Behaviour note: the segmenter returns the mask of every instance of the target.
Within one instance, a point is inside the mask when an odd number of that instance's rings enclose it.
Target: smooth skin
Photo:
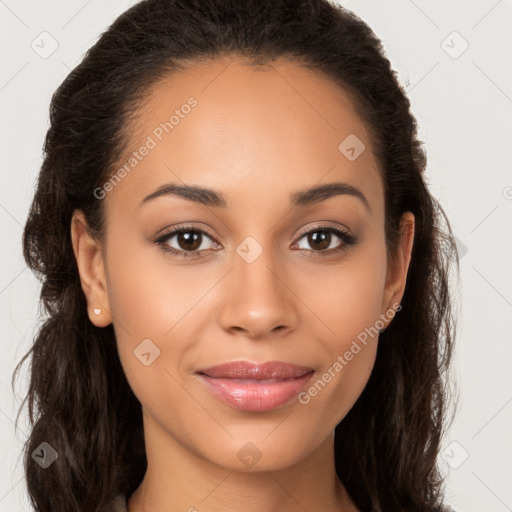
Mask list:
[[[290,61],[278,60],[264,66],[251,66],[233,57],[195,64],[154,84],[131,127],[128,154],[140,148],[156,128],[193,96],[198,104],[105,196],[106,236],[102,244],[88,235],[83,212],[76,210],[71,225],[73,245],[91,322],[100,327],[114,324],[120,359],[130,385],[142,406],[148,467],[144,480],[128,501],[129,512],[199,511],[288,512],[305,511],[357,511],[336,474],[334,463],[334,430],[359,397],[374,367],[378,340],[376,335],[306,405],[295,400],[268,412],[249,412],[236,409],[216,399],[194,374],[200,369],[237,359],[258,363],[275,359],[314,368],[311,384],[319,380],[365,329],[370,328],[402,300],[413,242],[414,216],[409,211],[401,217],[401,242],[395,257],[387,259],[384,229],[384,188],[378,164],[373,154],[368,129],[357,114],[348,93],[337,88],[328,78]],[[168,183],[213,189],[225,198],[225,206],[206,205],[168,193],[140,204],[145,197]],[[357,188],[367,200],[341,193],[309,205],[291,206],[290,195],[303,189],[340,181]],[[176,235],[159,245],[153,240],[181,223],[203,232],[192,256],[170,254],[164,246],[191,253],[184,235]],[[351,133],[367,146],[360,156],[351,162],[337,147]],[[317,232],[330,227],[345,231],[358,238],[352,246],[333,233],[323,245],[303,232]],[[161,352],[147,367],[133,352],[148,338]],[[263,252],[250,263],[237,252],[238,246]],[[245,447],[257,462],[251,465],[238,454]],[[258,244],[241,244],[249,236]]]

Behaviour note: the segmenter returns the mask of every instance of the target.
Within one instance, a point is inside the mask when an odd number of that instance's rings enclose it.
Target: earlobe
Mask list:
[[[102,247],[100,242],[92,237],[87,230],[87,223],[85,216],[81,210],[75,210],[72,217],[71,224],[71,236],[73,249],[80,277],[82,289],[86,298],[89,318],[94,325],[98,327],[107,327],[112,321],[108,297],[108,291],[105,274]]]
[[[399,228],[400,237],[398,249],[392,261],[388,261],[388,270],[383,303],[384,311],[382,312],[385,316],[390,309],[397,309],[393,306],[400,304],[405,290],[407,275],[410,263],[414,240],[415,224],[415,220],[414,215],[410,212],[405,212],[401,218]]]

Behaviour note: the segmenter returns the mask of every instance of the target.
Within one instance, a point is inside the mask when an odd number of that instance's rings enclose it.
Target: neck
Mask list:
[[[295,512],[299,510],[321,510],[325,512],[358,512],[334,470],[334,439],[331,434],[308,456],[290,467],[273,471],[254,471],[239,472],[218,466],[190,452],[180,443],[162,431],[151,418],[145,418],[146,453],[148,466],[142,483],[128,500],[128,512],[162,512],[171,510],[220,512],[228,510],[236,512]]]

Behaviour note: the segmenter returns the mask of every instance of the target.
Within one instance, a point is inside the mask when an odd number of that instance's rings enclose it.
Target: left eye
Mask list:
[[[349,234],[340,230],[333,228],[316,228],[304,234],[297,243],[299,244],[299,249],[303,249],[316,252],[329,252],[343,249],[354,243],[355,238]],[[309,249],[299,243],[304,239],[310,245],[311,249]],[[337,238],[339,242],[335,242]]]

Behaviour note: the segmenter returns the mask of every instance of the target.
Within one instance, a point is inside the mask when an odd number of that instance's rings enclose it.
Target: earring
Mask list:
[[[95,315],[100,315],[102,311],[100,310],[102,309],[96,308],[92,311],[94,311]]]

